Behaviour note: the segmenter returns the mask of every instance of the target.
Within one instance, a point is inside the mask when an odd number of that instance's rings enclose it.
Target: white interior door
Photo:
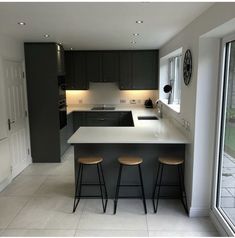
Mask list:
[[[12,173],[13,178],[19,174],[29,163],[29,150],[28,129],[26,104],[25,89],[25,84],[23,76],[23,68],[21,62],[9,61],[5,60],[3,63],[4,77],[5,81],[6,93],[7,109],[8,123],[8,133],[10,148],[11,159]]]

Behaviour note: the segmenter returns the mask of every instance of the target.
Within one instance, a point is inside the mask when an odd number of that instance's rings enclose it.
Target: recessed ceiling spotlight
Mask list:
[[[18,25],[23,26],[27,24],[24,22],[18,22]]]
[[[136,41],[131,41],[132,44],[136,44]]]
[[[137,33],[133,33],[133,36],[139,36],[141,34]]]
[[[137,20],[136,23],[138,24],[142,24],[143,22],[143,20]]]
[[[48,34],[44,34],[45,39],[46,38],[49,38],[51,36]]]

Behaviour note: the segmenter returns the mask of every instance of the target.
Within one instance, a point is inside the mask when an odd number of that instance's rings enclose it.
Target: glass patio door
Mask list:
[[[218,137],[219,141],[219,158],[217,170],[217,179],[216,194],[215,205],[218,212],[231,230],[234,232],[235,230],[235,41],[230,41],[225,43],[224,47],[223,78],[222,91],[222,95],[220,119],[220,132]]]

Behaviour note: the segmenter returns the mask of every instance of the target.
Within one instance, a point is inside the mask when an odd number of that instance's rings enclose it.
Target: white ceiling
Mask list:
[[[27,42],[35,41],[40,42],[62,42],[65,48],[84,49],[152,49],[160,47],[212,5],[212,3],[186,2],[176,3],[150,2],[128,3],[123,2],[117,3],[112,2],[100,3],[85,3],[79,2],[67,3],[63,2],[57,3],[47,3],[43,2],[39,3],[2,3],[0,5],[0,35],[6,35]],[[16,23],[21,21],[26,22],[26,26],[20,26]],[[143,20],[144,24],[135,24],[136,20]],[[51,37],[47,39],[42,36],[48,33]],[[137,44],[131,44],[132,39],[136,39]],[[138,33],[141,35],[134,38],[133,33]]]

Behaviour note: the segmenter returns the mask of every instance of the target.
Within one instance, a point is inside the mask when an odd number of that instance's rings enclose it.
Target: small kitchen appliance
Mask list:
[[[145,101],[145,108],[153,108],[153,104],[151,99],[149,97],[149,99]]]

